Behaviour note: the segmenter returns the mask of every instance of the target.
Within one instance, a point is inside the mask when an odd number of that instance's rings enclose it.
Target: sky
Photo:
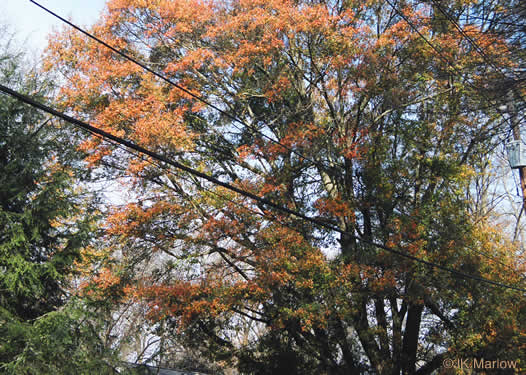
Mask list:
[[[0,22],[9,24],[17,34],[16,39],[25,44],[28,49],[37,53],[43,50],[47,44],[47,40],[46,36],[54,29],[59,29],[63,27],[61,21],[55,18],[44,11],[28,0],[0,0]],[[104,7],[106,0],[35,0],[40,4],[67,19],[71,19],[74,23],[84,26],[90,25],[94,23]]]

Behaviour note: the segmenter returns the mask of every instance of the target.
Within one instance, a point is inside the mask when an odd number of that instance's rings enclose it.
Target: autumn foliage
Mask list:
[[[373,246],[372,242],[475,276],[524,287],[515,243],[507,242],[491,224],[491,218],[474,216],[466,193],[483,168],[486,150],[493,145],[495,129],[504,126],[481,88],[490,73],[487,62],[447,20],[436,17],[436,9],[423,3],[397,2],[398,14],[384,1],[200,0],[112,0],[92,32],[103,40],[168,77],[188,93],[157,78],[77,32],[65,30],[51,38],[46,64],[68,78],[60,93],[62,105],[97,126],[185,164],[347,232],[343,235],[271,209],[218,186],[90,138],[82,146],[94,168],[106,167],[113,176],[129,176],[130,203],[114,208],[104,224],[116,266],[104,266],[88,287],[148,306],[150,323],[165,322],[186,346],[197,346],[212,360],[221,361],[248,373],[332,373],[425,374],[441,368],[443,358],[525,359],[525,302],[522,293],[497,288],[418,263]],[[487,32],[477,39],[491,61],[504,69],[514,64],[505,57],[506,42]],[[214,110],[187,92],[204,99],[232,116]],[[471,23],[466,32],[477,34],[477,23]]]

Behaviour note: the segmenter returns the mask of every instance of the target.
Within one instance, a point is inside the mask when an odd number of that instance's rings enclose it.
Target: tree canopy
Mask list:
[[[128,204],[114,207],[105,224],[110,262],[100,265],[84,289],[90,297],[145,306],[150,324],[172,333],[186,348],[194,348],[211,360],[247,373],[330,373],[427,374],[440,368],[445,358],[476,358],[525,361],[525,295],[430,267],[385,250],[391,249],[452,270],[524,288],[524,271],[518,249],[486,215],[477,215],[470,191],[478,175],[485,174],[489,153],[508,124],[497,111],[498,104],[488,92],[487,78],[515,70],[517,62],[507,52],[509,40],[482,22],[461,18],[466,14],[481,14],[481,2],[441,2],[484,51],[484,55],[430,2],[259,0],[216,1],[182,0],[172,1],[112,0],[92,32],[104,41],[169,78],[175,85],[162,80],[77,32],[65,30],[51,40],[46,63],[66,78],[60,93],[61,105],[101,128],[290,209],[340,229],[340,233],[288,215],[181,171],[172,170],[152,159],[128,154],[93,137],[81,144],[92,166],[104,166],[113,177],[131,177],[128,187],[133,193]]]
[[[88,192],[83,184],[90,172],[85,169],[84,154],[76,149],[75,134],[70,127],[48,118],[41,112],[4,95],[0,95],[0,372],[7,374],[85,374],[102,373],[111,368],[103,361],[108,358],[105,346],[101,344],[95,318],[84,311],[85,305],[73,297],[76,292],[72,288],[73,277],[78,276],[78,267],[85,247],[90,243],[95,232],[95,218],[93,209],[97,195]],[[48,76],[37,71],[25,54],[17,49],[15,39],[9,37],[8,27],[3,26],[0,44],[0,82],[43,101],[50,97],[53,87]]]

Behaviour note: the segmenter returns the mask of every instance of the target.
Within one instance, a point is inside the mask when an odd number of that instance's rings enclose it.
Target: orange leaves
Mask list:
[[[165,36],[170,37],[177,37],[178,34],[185,33],[191,33],[214,18],[214,4],[212,1],[190,0],[170,1],[172,0],[161,0],[158,6],[155,7],[162,19],[166,20],[170,20],[170,27]]]
[[[276,0],[204,1],[192,0],[110,0],[108,16],[94,30],[107,41],[164,74],[179,85],[243,119],[249,126],[234,124],[229,118],[83,38],[60,35],[52,42],[49,61],[60,68],[71,81],[62,91],[64,105],[91,119],[104,128],[260,196],[315,217],[341,225],[346,230],[418,258],[456,267],[470,266],[497,279],[506,277],[504,268],[488,266],[481,257],[468,255],[467,241],[449,218],[451,201],[441,197],[457,197],[440,169],[443,163],[426,163],[429,153],[452,159],[441,147],[454,149],[467,138],[451,141],[461,117],[449,118],[448,94],[436,95],[450,85],[445,67],[406,21],[395,22],[397,15],[381,13],[381,2],[332,7],[332,2],[304,2]],[[273,328],[313,333],[340,318],[343,337],[355,327],[355,314],[363,313],[363,321],[373,321],[370,302],[376,298],[406,300],[407,279],[422,280],[428,275],[412,262],[366,243],[346,238],[277,212],[180,172],[167,173],[139,159],[126,159],[126,173],[134,176],[134,203],[113,211],[106,224],[107,234],[114,239],[123,262],[152,257],[156,276],[133,273],[134,285],[119,286],[119,277],[102,271],[94,281],[103,290],[121,286],[127,296],[148,302],[152,320],[169,316],[184,326],[209,318],[236,324],[251,318]],[[449,52],[448,58],[461,57],[456,63],[469,67],[481,59],[466,55],[457,33],[434,33],[424,15],[407,8],[404,12],[431,41]],[[93,139],[82,144],[93,164],[113,151]],[[506,248],[494,238],[481,236],[474,241],[479,249],[490,250]],[[490,47],[491,37],[480,41],[488,50],[501,51],[503,46]],[[375,346],[381,330],[367,333]],[[321,251],[326,246],[336,255],[330,259]],[[409,296],[406,301],[421,301],[422,295]],[[459,179],[469,179],[452,170],[448,173]],[[449,223],[454,233],[445,233]]]
[[[213,64],[221,60],[216,60],[216,56],[212,50],[204,48],[197,48],[197,49],[189,51],[184,57],[175,62],[169,63],[165,69],[165,73],[169,73],[184,72],[188,70],[197,70],[201,68],[206,65]]]
[[[291,88],[291,83],[288,77],[281,76],[276,82],[272,84],[272,85],[264,94],[267,99],[270,103],[274,101],[279,100],[288,89]]]
[[[244,232],[244,227],[243,223],[233,219],[223,216],[218,218],[210,217],[204,224],[201,228],[202,236],[206,238],[220,238],[225,236],[230,237],[237,237],[237,235]]]
[[[152,111],[147,115],[143,115],[135,122],[133,136],[138,143],[150,148],[155,147],[161,144],[165,147],[171,148],[176,150],[189,149],[192,144],[192,136],[186,130],[183,124],[182,117],[182,110],[178,109],[171,111],[163,111],[161,107],[151,108]],[[148,105],[149,101],[142,100],[142,105]],[[157,105],[157,99],[154,104]]]
[[[320,329],[326,328],[327,324],[327,319],[329,312],[327,308],[319,304],[314,303],[295,309],[283,308],[277,318],[273,323],[273,329],[282,329],[286,327],[288,322],[291,321],[295,323],[298,322],[302,332],[310,332],[313,328]]]
[[[274,227],[272,231],[267,231],[263,233],[268,245],[259,252],[256,256],[259,266],[257,280],[258,284],[269,290],[269,294],[273,290],[284,288],[292,288],[298,293],[315,293],[315,291],[327,286],[327,280],[331,278],[331,272],[325,257],[319,249],[310,247],[298,233],[282,227]]]
[[[68,84],[61,89],[63,105],[69,107],[110,133],[130,139],[148,148],[155,149],[162,145],[163,149],[174,151],[193,149],[193,135],[185,127],[183,117],[187,111],[202,111],[202,106],[196,106],[177,90],[168,90],[139,66],[114,54],[93,41],[74,33],[69,33],[58,34],[51,39],[46,63],[49,68],[56,66],[70,79]],[[93,33],[114,47],[132,55],[141,60],[140,54],[135,45],[118,33],[118,24],[126,21],[134,13],[123,10],[135,8],[144,11],[152,11],[165,2],[158,1],[154,2],[123,0],[111,2],[108,6],[109,13],[105,20],[93,28]],[[102,151],[92,152],[87,161],[92,165],[98,164],[102,157],[111,153],[110,148]],[[92,151],[100,146],[94,141],[89,141],[83,144],[83,150]]]
[[[352,207],[350,202],[341,198],[333,199],[335,198],[320,198],[315,202],[315,207],[317,208],[321,215],[326,215],[330,216],[351,218],[353,221],[355,216],[354,212],[354,208]]]
[[[97,286],[97,287],[103,290],[108,289],[120,283],[120,278],[111,271],[112,270],[107,269],[103,269],[100,273],[93,278],[93,282],[98,285]]]
[[[229,301],[233,304],[237,304],[248,303],[256,301],[263,301],[271,298],[270,291],[255,280],[248,281],[238,282],[232,285],[232,287],[229,293],[230,298],[225,299]]]
[[[141,298],[148,301],[149,311],[148,315],[149,319],[156,321],[161,320],[165,317],[179,317],[180,329],[183,329],[190,324],[201,319],[213,318],[229,310],[229,305],[224,303],[225,299],[221,299],[214,295],[214,292],[221,291],[223,287],[219,284],[198,284],[185,281],[176,281],[169,285],[161,284],[152,285],[139,288],[136,293]]]
[[[238,150],[240,158],[248,159],[248,160],[260,157],[273,162],[283,156],[291,155],[295,151],[302,155],[308,153],[309,148],[317,144],[320,139],[324,139],[326,135],[323,128],[314,123],[298,122],[292,122],[286,125],[286,131],[283,137],[277,142],[273,142],[269,140],[259,140],[254,144],[250,146],[245,145],[241,146]],[[268,94],[267,99],[271,100],[272,94]]]
[[[246,145],[242,145],[237,149],[238,157],[241,160],[247,159],[248,158],[253,157],[253,151],[254,145],[250,146]]]
[[[198,286],[187,282],[180,282],[169,285],[156,285],[140,288],[137,294],[148,301],[150,309],[149,315],[150,319],[159,320],[167,316],[180,316],[183,311],[180,310],[189,310],[186,314],[187,320],[191,315],[191,310],[190,303],[195,294],[199,294],[199,290]]]
[[[134,235],[139,236],[141,235],[143,228],[147,228],[147,224],[159,217],[163,215],[176,216],[181,209],[179,205],[160,200],[149,207],[142,207],[135,203],[129,204],[123,209],[115,211],[107,220],[107,233],[110,235],[124,236],[125,237]]]
[[[286,190],[286,188],[283,184],[279,184],[277,185],[272,183],[266,182],[262,187],[260,191],[261,195],[266,195],[270,193],[280,193]]]
[[[133,298],[132,288],[124,281],[118,273],[120,268],[118,267],[105,266],[90,275],[86,275],[85,280],[80,284],[78,293],[92,301],[109,301],[120,302],[124,300]]]

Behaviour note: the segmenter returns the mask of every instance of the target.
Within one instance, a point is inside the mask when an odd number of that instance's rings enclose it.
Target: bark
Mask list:
[[[406,327],[403,339],[402,356],[402,373],[405,375],[411,375],[415,374],[415,370],[417,353],[421,319],[424,305],[420,303],[411,303],[409,306],[407,316]]]

